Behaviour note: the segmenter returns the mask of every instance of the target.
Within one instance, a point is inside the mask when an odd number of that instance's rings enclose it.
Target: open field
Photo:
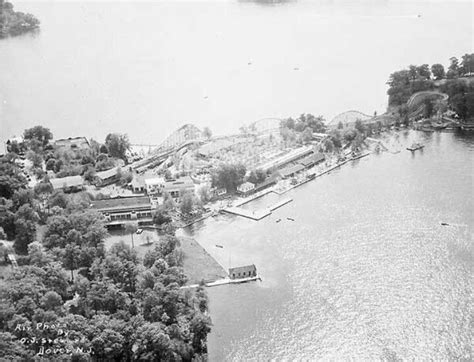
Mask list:
[[[179,237],[184,255],[184,271],[188,279],[187,284],[196,284],[203,280],[207,282],[215,281],[227,277],[227,274],[221,265],[218,264],[205,249],[200,246],[194,239],[187,237]]]

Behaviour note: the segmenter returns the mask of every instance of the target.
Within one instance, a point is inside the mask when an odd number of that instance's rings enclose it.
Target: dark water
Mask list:
[[[210,360],[263,360],[274,358],[312,359],[316,358],[421,359],[431,358],[437,360],[472,358],[474,248],[472,235],[474,230],[473,205],[474,136],[449,133],[425,134],[407,131],[392,140],[406,146],[416,138],[427,144],[424,150],[413,153],[403,150],[397,154],[372,155],[294,190],[290,195],[295,200],[260,222],[227,216],[211,219],[189,231],[224,265],[256,264],[264,282],[209,289],[214,327],[209,339]],[[440,222],[451,223],[449,227],[441,226]],[[224,245],[223,249],[214,248],[215,244]],[[285,217],[295,218],[294,223]]]

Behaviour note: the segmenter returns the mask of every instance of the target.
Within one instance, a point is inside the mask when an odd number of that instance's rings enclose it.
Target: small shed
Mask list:
[[[257,272],[256,267],[253,263],[252,265],[242,266],[241,267],[229,268],[229,275],[230,279],[239,279],[244,278],[255,277],[257,276]]]
[[[250,182],[246,182],[237,187],[237,190],[240,194],[245,195],[250,194],[255,188],[255,184],[254,184]]]

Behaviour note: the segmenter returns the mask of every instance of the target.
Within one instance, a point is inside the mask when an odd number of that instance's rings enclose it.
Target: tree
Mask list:
[[[252,183],[257,184],[261,183],[265,181],[267,175],[266,174],[263,170],[259,169],[255,170],[252,170],[249,175],[248,180],[248,181]]]
[[[464,75],[474,72],[474,53],[472,54],[466,54],[462,56],[461,67],[461,73]]]
[[[138,223],[136,222],[127,222],[125,225],[125,229],[128,234],[129,232],[131,236],[132,248],[134,248],[134,241],[133,237],[134,233],[138,230]]]
[[[420,78],[421,77],[426,79],[430,79],[431,75],[430,69],[428,64],[424,64],[422,65],[417,67],[417,72]]]
[[[365,134],[367,132],[367,128],[365,124],[359,119],[357,119],[355,123],[355,129],[361,134]]]
[[[41,168],[43,163],[43,159],[40,154],[37,153],[32,151],[28,151],[26,155],[26,158],[30,161],[31,161],[34,168]]]
[[[153,221],[155,224],[160,225],[171,222],[171,219],[164,205],[159,205],[153,214]]]
[[[410,65],[408,69],[408,72],[410,79],[415,80],[418,76],[418,67],[414,65]]]
[[[433,75],[433,77],[437,80],[443,79],[445,77],[445,73],[444,66],[441,64],[433,64],[431,67],[431,71]]]
[[[448,80],[449,79],[457,78],[459,75],[459,62],[457,58],[455,57],[451,57],[450,60],[450,65],[448,69],[447,76]]]
[[[242,164],[221,164],[215,171],[212,175],[212,180],[213,186],[220,188],[225,188],[229,192],[234,192],[237,188],[243,181],[243,179],[246,173],[246,167]]]
[[[312,139],[312,133],[313,133],[311,128],[310,127],[306,127],[302,133],[301,136],[301,140],[303,143],[307,143],[311,141]]]
[[[12,160],[5,156],[0,158],[0,197],[5,197],[3,198],[9,199],[13,196],[14,192],[22,188],[25,188],[27,184],[27,180],[22,174],[21,169]]]
[[[14,247],[17,253],[26,254],[28,245],[36,238],[36,223],[40,220],[38,215],[32,208],[29,204],[23,204],[18,210],[15,215],[15,226],[16,234],[15,238]]]
[[[204,127],[203,131],[203,135],[206,139],[210,139],[212,136],[212,132],[209,127]]]
[[[193,339],[192,344],[194,349],[199,353],[207,353],[206,337],[210,330],[211,322],[209,317],[204,315],[200,313],[197,313],[191,321],[191,331],[193,335]]]
[[[120,158],[126,161],[126,155],[125,157],[126,152],[130,147],[130,143],[126,134],[110,133],[112,134],[108,134],[105,140],[105,144],[108,150],[109,155],[113,157]]]
[[[53,137],[53,135],[49,129],[42,126],[36,126],[29,129],[26,129],[23,136],[26,142],[27,141],[31,141],[35,140],[38,141],[40,146],[44,148],[49,142]]]
[[[64,249],[62,261],[63,267],[71,272],[71,281],[74,282],[74,270],[78,269],[81,255],[80,246],[79,246],[75,244],[68,244]]]
[[[206,184],[204,184],[197,189],[197,193],[202,203],[204,203],[208,202],[211,198],[210,191],[210,187]]]
[[[182,214],[187,215],[191,213],[193,209],[194,205],[194,196],[192,193],[188,192],[183,195],[180,205],[180,209]]]
[[[34,265],[39,267],[43,267],[51,262],[52,262],[52,257],[45,251],[43,246],[40,242],[36,241],[34,241],[28,245],[28,258],[29,256],[30,265]]]
[[[425,118],[429,118],[432,116],[434,108],[433,105],[432,101],[430,99],[426,98],[423,103],[424,107],[424,113],[423,113]]]

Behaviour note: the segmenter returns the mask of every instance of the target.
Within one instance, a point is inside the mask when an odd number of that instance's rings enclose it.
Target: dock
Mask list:
[[[269,207],[258,210],[253,211],[244,209],[238,206],[230,207],[223,209],[224,212],[244,217],[257,221],[260,220],[269,215],[275,210],[292,201],[292,198],[286,198],[274,204]],[[255,199],[245,202],[246,203],[254,200]],[[241,202],[240,205],[244,205]]]
[[[234,279],[226,278],[204,284],[205,287],[212,287],[224,285],[235,284],[239,284],[257,280],[262,281],[261,277],[257,275],[258,276],[251,277]],[[185,289],[196,288],[200,286],[200,284],[194,284],[190,285],[183,286],[179,289]]]

